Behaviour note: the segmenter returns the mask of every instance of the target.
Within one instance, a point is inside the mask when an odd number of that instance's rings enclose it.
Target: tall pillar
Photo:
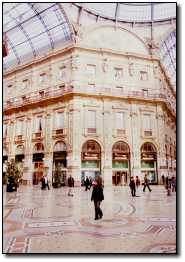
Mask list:
[[[111,104],[110,102],[107,102],[103,100],[102,102],[103,104],[103,110],[102,114],[103,116],[102,127],[103,131],[102,136],[103,142],[104,152],[102,152],[102,171],[104,183],[105,186],[112,186],[112,125],[110,124],[111,112],[112,111]]]
[[[52,115],[50,111],[47,111],[45,115],[45,127],[44,132],[45,142],[44,159],[44,172],[47,174],[48,178],[49,181],[52,182],[52,173],[53,159],[52,134]]]
[[[32,160],[33,156],[32,141],[32,135],[31,118],[32,120],[31,116],[28,116],[26,119],[25,123],[26,123],[25,135],[24,140],[25,138],[25,150],[24,152],[25,156],[24,160],[23,175],[23,180],[26,184],[31,185],[32,185],[32,180],[34,169],[34,164]]]
[[[131,164],[131,176],[139,176],[141,175],[140,166],[140,147],[139,142],[140,132],[138,114],[137,109],[135,105],[132,105],[132,110],[130,114],[131,118],[130,117],[131,123],[131,135],[132,147]]]
[[[68,152],[67,157],[68,177],[71,173],[75,181],[75,186],[80,186],[81,184],[81,152],[80,139],[82,132],[82,127],[80,124],[81,119],[80,114],[80,110],[81,102],[76,99],[77,100],[74,99],[72,104],[69,105],[68,132]]]
[[[165,121],[164,114],[161,108],[158,105],[157,110],[157,116],[156,114],[157,122],[157,139],[159,146],[159,151],[157,155],[158,173],[158,182],[161,183],[162,178],[161,180],[162,175],[167,176],[168,174],[168,167],[166,164],[166,159],[165,142]]]

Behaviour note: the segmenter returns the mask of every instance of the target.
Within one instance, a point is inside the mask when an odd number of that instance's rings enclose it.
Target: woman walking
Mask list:
[[[91,199],[91,201],[94,201],[95,213],[95,220],[100,219],[102,218],[103,214],[103,213],[100,207],[102,199],[103,200],[104,200],[103,189],[102,181],[101,177],[98,176],[96,179],[96,180],[93,184],[93,189]]]

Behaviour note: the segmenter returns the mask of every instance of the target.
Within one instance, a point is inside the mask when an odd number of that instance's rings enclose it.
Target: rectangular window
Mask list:
[[[64,127],[64,112],[56,112],[55,124],[55,128],[58,130],[59,129],[63,129]]]
[[[146,115],[143,115],[143,127],[144,131],[151,131],[152,129],[151,115],[148,114],[144,114]]]
[[[62,67],[60,68],[59,69],[59,80],[62,80],[60,81],[65,80],[66,76],[66,67]]]
[[[86,71],[87,69],[87,74],[93,76],[96,74],[96,66],[94,65],[87,65]]]
[[[22,82],[22,88],[24,89],[28,87],[29,85],[29,80],[28,79],[24,79]]]
[[[119,80],[123,78],[123,69],[121,68],[115,68],[114,71],[114,75],[116,80]]]
[[[41,73],[39,77],[39,82],[40,84],[44,84],[46,81],[46,73]]]
[[[87,127],[88,133],[96,133],[96,111],[88,110],[87,113]]]
[[[117,112],[116,115],[116,129],[119,130],[124,130],[125,129],[124,120],[124,112]]]
[[[94,89],[95,88],[95,84],[93,83],[88,83],[88,87],[91,89]]]
[[[116,86],[116,90],[119,92],[123,92],[123,87],[121,86]]]
[[[43,128],[43,120],[42,116],[38,116],[40,117],[36,117],[36,121],[35,132],[38,133],[42,132]]]
[[[145,71],[140,71],[140,80],[144,81],[148,80],[148,73]]]
[[[18,120],[16,126],[16,134],[17,136],[22,135],[23,135],[23,131],[25,131],[23,129],[24,125],[24,121],[20,120]]]

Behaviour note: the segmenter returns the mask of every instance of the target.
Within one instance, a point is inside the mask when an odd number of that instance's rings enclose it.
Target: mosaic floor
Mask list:
[[[91,195],[90,191],[84,191],[84,188],[74,188],[74,197],[67,196],[68,188],[51,189],[50,191],[41,191],[39,186],[30,187],[26,186],[21,186],[16,193],[6,193],[4,187],[4,209],[3,214],[4,220],[3,249],[4,253],[176,253],[176,193],[172,193],[172,196],[167,196],[166,191],[163,186],[152,186],[152,192],[143,193],[141,187],[136,194],[140,197],[131,198],[129,187],[109,187],[104,189],[104,193],[105,199],[102,203],[102,208],[104,215],[101,220],[94,220],[94,209],[93,202],[90,201]]]

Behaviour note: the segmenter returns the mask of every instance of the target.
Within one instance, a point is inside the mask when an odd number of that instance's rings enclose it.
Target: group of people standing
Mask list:
[[[163,174],[162,177],[162,182],[164,186],[165,186],[167,190],[172,190],[172,192],[176,192],[176,178],[175,176],[169,177],[169,175],[166,176],[166,178]]]
[[[136,188],[138,188],[140,184],[140,180],[138,176],[137,175],[135,180],[133,176],[132,176],[130,180],[130,184],[129,184],[131,191],[131,193],[132,197],[136,197]],[[147,186],[148,189],[150,193],[153,190],[150,188],[149,181],[147,175],[148,174],[145,174],[144,179],[144,184],[143,191],[144,193]]]

